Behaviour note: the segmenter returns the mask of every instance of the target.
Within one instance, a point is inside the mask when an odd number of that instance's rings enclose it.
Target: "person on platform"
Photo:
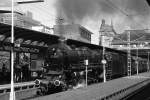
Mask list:
[[[22,72],[23,76],[22,74],[23,78],[23,81],[29,81],[29,65],[30,64],[26,63],[22,66]]]
[[[5,63],[3,63],[2,68],[2,72],[3,76],[2,74],[3,78],[3,83],[7,83],[8,79],[8,75],[7,71],[8,71]]]
[[[19,64],[15,64],[15,70],[14,68],[15,76],[15,82],[20,82],[21,80],[21,66]]]

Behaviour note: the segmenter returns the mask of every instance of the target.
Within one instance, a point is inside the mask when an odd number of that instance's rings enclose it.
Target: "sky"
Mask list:
[[[64,22],[67,23],[74,23],[81,24],[94,33],[92,36],[92,43],[97,44],[98,44],[99,38],[99,30],[101,23],[101,19],[105,19],[107,24],[110,24],[112,20],[115,29],[118,34],[122,33],[128,26],[132,29],[149,29],[150,25],[150,8],[147,3],[146,0],[44,0],[44,2],[42,3],[28,4],[19,5],[15,5],[16,9],[24,12],[25,11],[31,11],[33,14],[33,18],[40,21],[44,24],[52,28],[55,23],[57,18],[60,17],[64,18]],[[8,2],[12,1],[10,0],[0,0],[0,6],[2,6],[5,2],[5,4],[9,4]],[[24,1],[22,0],[13,0],[16,1]]]

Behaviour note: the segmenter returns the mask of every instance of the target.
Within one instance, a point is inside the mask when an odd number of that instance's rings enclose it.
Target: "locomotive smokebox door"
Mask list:
[[[87,65],[88,65],[88,60],[84,60],[84,64]]]

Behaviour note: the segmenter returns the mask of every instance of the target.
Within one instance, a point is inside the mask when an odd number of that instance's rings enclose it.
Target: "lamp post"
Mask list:
[[[106,80],[106,68],[105,64],[107,63],[104,56],[105,56],[105,47],[103,42],[104,38],[104,34],[103,36],[104,33],[102,32],[105,32],[100,30],[99,32],[100,34],[100,38],[99,45],[102,45],[103,47],[102,58],[101,62],[103,66],[103,81],[105,84]]]
[[[87,58],[84,62],[86,67],[86,88],[88,85],[88,67],[87,69],[88,65],[88,61]]]
[[[103,51],[102,58],[103,70],[103,81],[105,84],[106,80],[106,68],[105,64],[107,63],[104,56],[105,56],[105,47],[103,45]]]
[[[150,68],[149,67],[149,54],[150,52],[148,52],[148,63],[147,70],[148,72]]]
[[[11,87],[10,96],[10,100],[15,100],[14,86],[14,49],[12,45],[11,47]],[[14,44],[14,0],[12,0],[11,5],[11,17],[12,15],[11,20],[11,43]]]

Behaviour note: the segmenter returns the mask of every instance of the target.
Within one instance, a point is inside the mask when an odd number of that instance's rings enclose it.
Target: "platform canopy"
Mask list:
[[[50,34],[36,31],[29,29],[19,27],[15,26],[14,29],[14,44],[20,44],[20,46],[25,46],[33,48],[34,47],[40,48],[47,47],[50,45],[56,44],[60,42],[60,37],[55,35]],[[0,23],[0,43],[5,44],[12,44],[10,43],[11,41],[11,25],[6,24],[4,23]],[[104,47],[100,46],[79,41],[70,39],[65,39],[65,43],[70,46],[73,45],[76,47],[87,47],[91,49],[97,49],[102,50],[103,48]],[[107,52],[108,50],[108,52],[125,53],[126,55],[126,52],[122,51],[109,48],[105,48]]]
[[[49,34],[36,31],[32,30],[19,27],[15,26],[14,29],[14,43],[16,44],[25,45],[29,45],[35,47],[33,46],[40,47],[47,47],[47,46],[58,42],[59,37],[54,35]],[[11,25],[6,24],[2,23],[0,23],[0,42],[3,43],[10,43],[11,41]]]

